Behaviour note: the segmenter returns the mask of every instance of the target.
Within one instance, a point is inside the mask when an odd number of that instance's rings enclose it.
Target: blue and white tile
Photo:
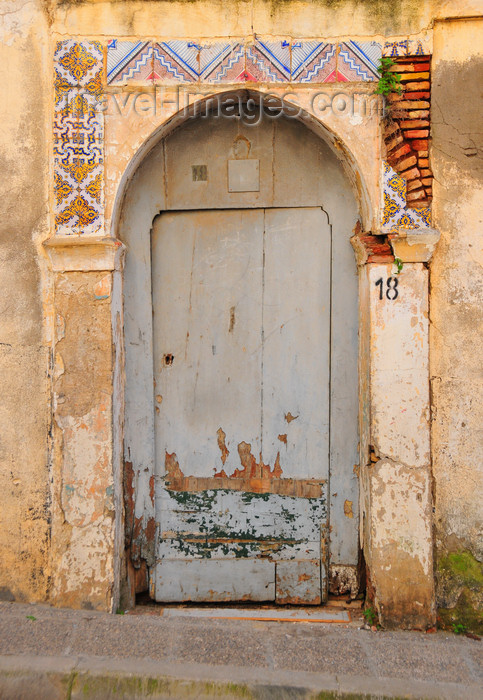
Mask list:
[[[194,41],[172,40],[172,41],[160,42],[154,43],[153,67],[153,77],[155,82],[166,83],[189,83],[198,81],[200,72],[200,57],[201,45]]]
[[[431,36],[427,34],[422,34],[417,38],[409,40],[408,45],[408,55],[413,56],[426,56],[432,54]]]
[[[289,40],[265,41],[258,39],[253,44],[246,46],[246,59],[245,70],[250,76],[252,82],[289,82],[291,73],[291,55],[290,44]]]
[[[236,45],[228,41],[216,42],[212,44],[208,44],[202,45],[199,54],[199,76],[201,81],[208,81],[212,76],[216,75],[220,68],[232,53],[233,49]]]
[[[378,69],[380,59],[382,55],[382,47],[380,43],[376,42],[363,42],[350,41],[339,44],[337,67],[337,80],[354,82],[359,81],[373,81],[378,80],[379,76]]]
[[[385,41],[382,52],[383,56],[392,58],[406,56],[408,52],[409,39],[400,39],[393,41]]]
[[[291,51],[292,55],[291,66],[291,78],[292,82],[313,83],[336,82],[336,45],[321,41],[298,41],[292,43]]]
[[[132,83],[150,83],[153,79],[153,46],[151,42],[147,41],[127,41],[111,40],[108,44],[107,48],[106,69],[106,80],[108,85],[122,85]]]
[[[207,61],[207,68],[202,70],[201,78],[204,82],[216,84],[227,84],[247,81],[247,74],[245,70],[246,64],[246,59],[245,46],[239,42],[214,45],[213,52],[218,51],[218,55],[208,65]],[[201,55],[203,61],[203,57],[205,49],[202,49]]]

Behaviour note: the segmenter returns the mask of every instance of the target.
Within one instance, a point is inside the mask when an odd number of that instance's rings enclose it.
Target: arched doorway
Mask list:
[[[328,145],[298,121],[284,117],[258,119],[256,127],[246,124],[240,116],[207,116],[189,120],[159,141],[146,157],[131,182],[123,206],[119,236],[128,246],[124,279],[126,376],[125,458],[135,495],[134,511],[129,522],[131,557],[135,565],[148,564],[151,596],[158,600],[273,600],[279,603],[319,603],[327,598],[329,566],[357,567],[358,548],[357,417],[358,393],[357,366],[357,273],[349,239],[358,217],[357,206],[339,161]]]

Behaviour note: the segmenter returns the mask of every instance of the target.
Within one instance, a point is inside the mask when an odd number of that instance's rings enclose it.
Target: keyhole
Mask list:
[[[166,366],[171,366],[173,363],[174,359],[174,355],[170,354],[165,354],[164,357],[164,362]]]

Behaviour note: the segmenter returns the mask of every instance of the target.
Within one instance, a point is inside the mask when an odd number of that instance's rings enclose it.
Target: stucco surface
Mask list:
[[[435,505],[436,548],[438,564],[450,553],[472,555],[480,569],[483,557],[481,484],[483,480],[482,446],[483,442],[483,378],[481,358],[483,345],[482,224],[483,200],[481,135],[482,125],[477,92],[483,78],[483,53],[481,48],[482,20],[436,23],[435,32],[432,145],[432,159],[435,175],[434,222],[441,232],[441,240],[431,265],[431,376],[433,415],[432,440]],[[438,601],[442,608],[455,607],[460,596],[471,584],[454,571],[450,578],[453,584],[439,574]],[[483,604],[481,591],[473,597],[472,604],[482,609]]]
[[[0,79],[2,84],[0,150],[2,216],[0,224],[0,269],[1,291],[0,371],[2,390],[0,406],[0,490],[1,496],[0,521],[0,599],[45,600],[48,594],[49,574],[49,542],[50,498],[48,456],[49,436],[49,350],[45,342],[48,332],[42,301],[42,288],[37,241],[48,234],[48,192],[49,184],[47,115],[50,89],[47,49],[47,25],[40,3],[3,2],[0,11]]]

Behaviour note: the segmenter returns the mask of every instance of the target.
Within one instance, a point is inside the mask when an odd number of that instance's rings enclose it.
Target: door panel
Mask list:
[[[157,600],[275,600],[279,602],[320,603],[326,585],[321,585],[321,538],[327,519],[329,380],[330,232],[325,215],[319,208],[176,212],[162,214],[154,223],[152,237],[152,273],[155,398],[157,564],[153,582],[154,594]]]
[[[264,458],[272,464],[278,455],[285,475],[297,478],[327,478],[329,446],[329,355],[330,333],[330,239],[326,217],[319,207],[299,209],[267,209],[265,216],[265,251],[263,313],[264,346],[263,359],[263,426],[262,441]]]
[[[222,470],[230,473],[240,465],[237,453],[223,449],[223,433],[231,438],[238,437],[259,450],[261,359],[260,350],[263,210],[235,211],[176,212],[163,214],[154,224],[152,238],[152,284],[154,319],[154,371],[158,411],[156,417],[156,462],[161,475],[168,455],[174,455],[185,475],[209,477]]]
[[[261,602],[275,599],[275,564],[269,560],[253,559],[240,559],[218,560],[195,559],[191,560],[164,560],[156,569],[156,590],[162,592],[162,601],[167,602],[187,601],[200,602],[216,602],[248,600]]]

